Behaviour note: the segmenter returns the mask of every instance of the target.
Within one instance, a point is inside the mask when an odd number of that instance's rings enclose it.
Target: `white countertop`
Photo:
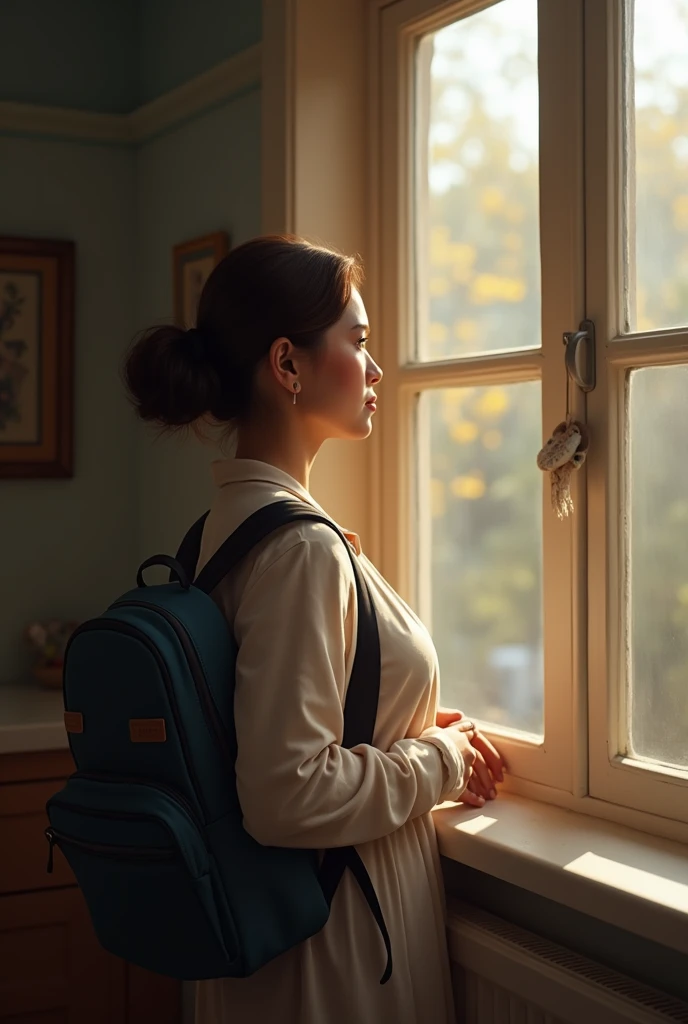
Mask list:
[[[68,748],[68,740],[63,721],[63,697],[61,688],[51,689],[40,686],[34,682],[28,681],[24,683],[0,685],[0,754],[7,753],[63,749]]]

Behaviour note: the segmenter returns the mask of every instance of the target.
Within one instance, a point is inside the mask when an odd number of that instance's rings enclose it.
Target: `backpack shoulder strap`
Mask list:
[[[352,565],[356,585],[358,612],[357,646],[344,709],[344,736],[342,745],[349,748],[362,743],[372,744],[378,704],[380,679],[380,651],[377,621],[368,585],[348,541],[334,522],[298,500],[285,500],[262,507],[246,519],[224,542],[194,580],[193,585],[209,595],[226,575],[262,540],[277,529],[296,521],[311,521],[323,523],[336,532],[344,543]],[[194,578],[200,550],[202,532],[208,513],[206,512],[191,528],[184,538],[175,557],[186,570],[190,579]]]

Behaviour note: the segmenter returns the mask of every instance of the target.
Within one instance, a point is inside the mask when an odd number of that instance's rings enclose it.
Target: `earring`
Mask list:
[[[295,406],[296,402],[297,393],[300,391],[301,387],[299,382],[295,381],[293,384],[294,393],[293,396],[293,403]]]

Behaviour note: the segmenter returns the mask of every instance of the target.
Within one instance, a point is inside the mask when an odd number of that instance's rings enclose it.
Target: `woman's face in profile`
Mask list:
[[[363,439],[371,433],[373,417],[375,413],[375,386],[382,378],[382,371],[368,350],[369,325],[364,304],[359,292],[354,288],[349,302],[340,320],[327,330],[322,346],[315,352],[297,401],[302,402],[304,414],[317,421],[328,438]]]

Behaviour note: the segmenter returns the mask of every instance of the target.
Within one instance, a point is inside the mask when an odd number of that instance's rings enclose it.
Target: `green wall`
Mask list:
[[[128,113],[261,40],[261,0],[155,0],[2,0],[0,7],[0,38],[3,47],[0,62],[0,101],[112,113]]]
[[[140,15],[138,0],[3,0],[0,4],[0,38],[2,42],[0,65],[0,102],[7,101],[112,113],[126,113],[136,107],[140,91],[140,67],[138,43]]]
[[[144,327],[171,315],[172,299],[170,266],[172,244],[216,230],[227,230],[232,245],[260,233],[260,91],[255,89],[144,145],[139,154],[138,174],[139,284],[138,325]],[[140,558],[161,550],[173,553],[187,528],[208,506],[212,493],[209,463],[218,453],[195,440],[157,439],[147,427],[138,427],[138,492],[140,504]]]
[[[50,617],[83,619],[99,614],[119,593],[133,585],[137,565],[148,554],[173,547],[190,520],[206,508],[212,492],[208,463],[217,453],[194,442],[155,441],[127,404],[119,373],[122,356],[137,330],[172,315],[171,252],[174,243],[223,228],[234,243],[260,232],[260,90],[254,87],[135,148],[0,133],[0,235],[66,238],[76,242],[75,473],[71,480],[0,480],[0,535],[4,538],[0,596],[0,684],[26,678],[33,656],[22,640],[27,621]],[[132,66],[112,60],[109,52],[132,40],[130,3],[67,1],[60,5],[33,0],[0,4],[0,39],[24,39],[31,31],[34,49],[22,69],[17,46],[5,45],[0,69],[0,98],[111,111],[132,106],[120,70],[132,74]],[[167,87],[227,56],[241,42],[255,42],[259,23],[243,15],[261,4],[142,2],[135,13],[148,23],[149,91]],[[204,18],[216,40],[203,42],[192,26]],[[165,6],[167,35],[155,33],[155,13]],[[174,67],[176,56],[184,51],[184,64]]]
[[[146,102],[178,86],[229,57],[261,41],[261,0],[182,0],[140,0],[139,17],[139,32],[140,102]]]
[[[115,368],[133,328],[134,259],[135,153],[126,149],[0,136],[0,234],[69,239],[76,242],[75,421],[75,478],[56,480],[0,480],[0,535],[3,539],[0,599],[0,683],[14,680],[29,667],[30,653],[21,640],[26,621],[40,617],[81,618],[96,614],[127,584],[136,546],[134,427],[123,402]]]

